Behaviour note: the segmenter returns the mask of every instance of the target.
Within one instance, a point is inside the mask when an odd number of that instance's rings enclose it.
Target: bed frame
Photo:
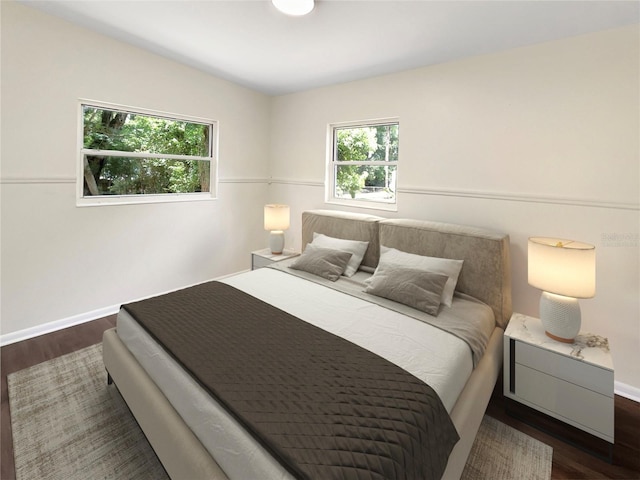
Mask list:
[[[303,212],[302,221],[302,233],[303,247],[311,241],[313,232],[349,239],[370,241],[370,247],[365,256],[363,267],[373,269],[377,265],[380,245],[416,254],[465,260],[456,289],[486,302],[494,311],[498,326],[491,337],[484,356],[474,370],[452,410],[451,417],[461,438],[450,455],[443,479],[459,479],[461,475],[502,366],[503,333],[511,315],[511,293],[509,236],[472,227],[414,220],[388,220],[374,216],[323,210]],[[171,479],[227,479],[226,475],[192,432],[119,338],[115,328],[105,332],[103,338],[103,356],[109,379],[113,380]]]

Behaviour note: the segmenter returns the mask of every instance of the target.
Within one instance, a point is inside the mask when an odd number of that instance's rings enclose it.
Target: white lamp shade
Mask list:
[[[543,237],[530,237],[528,243],[528,284],[547,292],[574,298],[592,298],[595,294],[596,267],[595,262],[595,246],[571,240]]]
[[[268,231],[282,231],[288,229],[290,225],[290,209],[288,205],[272,204],[264,205],[264,229]]]
[[[296,16],[300,16],[305,15],[309,13],[313,10],[314,6],[314,0],[272,0],[273,5],[280,11],[288,15]]]

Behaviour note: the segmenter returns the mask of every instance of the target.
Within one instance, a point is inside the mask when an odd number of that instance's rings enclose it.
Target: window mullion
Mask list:
[[[173,154],[161,154],[146,152],[132,152],[113,150],[100,150],[83,148],[81,151],[85,155],[89,155],[111,157],[138,158],[172,159],[179,160],[188,160],[211,161],[212,158],[207,156],[196,156]]]
[[[342,165],[346,166],[350,165],[361,166],[393,166],[398,164],[398,161],[351,161],[333,160],[333,163],[337,165]]]

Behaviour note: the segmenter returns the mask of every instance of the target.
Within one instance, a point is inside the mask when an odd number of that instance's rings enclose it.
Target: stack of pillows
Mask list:
[[[392,248],[381,246],[380,260],[374,274],[364,282],[366,286],[364,292],[389,299],[412,307],[437,317],[441,304],[450,307],[457,282],[464,260],[457,260],[417,255],[408,253]],[[343,275],[347,277],[353,276],[359,268],[368,247],[368,242],[335,238],[314,232],[312,242],[308,244],[304,252],[290,267],[322,277],[334,282]]]

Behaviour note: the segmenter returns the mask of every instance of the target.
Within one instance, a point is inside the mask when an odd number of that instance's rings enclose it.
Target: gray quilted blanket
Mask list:
[[[447,412],[433,389],[398,366],[360,347],[298,319],[231,286],[217,282],[209,282],[165,295],[125,305],[125,309],[280,462],[297,478],[322,479],[440,479],[444,470],[450,453],[459,437]]]

